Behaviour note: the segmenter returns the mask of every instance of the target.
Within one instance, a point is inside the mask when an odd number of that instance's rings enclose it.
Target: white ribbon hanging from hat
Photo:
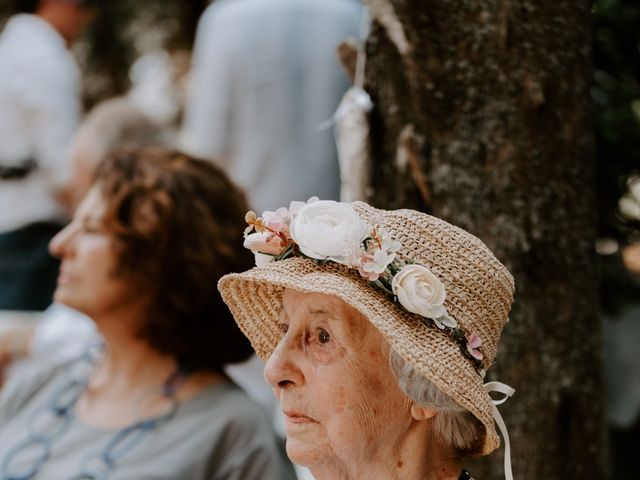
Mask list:
[[[513,477],[511,463],[510,444],[509,437],[506,425],[502,417],[497,408],[497,406],[504,403],[515,393],[515,389],[503,383],[494,381],[495,382],[489,382],[483,385],[484,390],[488,393],[495,392],[505,395],[499,399],[492,399],[493,403],[493,417],[503,437],[505,447],[504,460],[505,480],[513,480]]]

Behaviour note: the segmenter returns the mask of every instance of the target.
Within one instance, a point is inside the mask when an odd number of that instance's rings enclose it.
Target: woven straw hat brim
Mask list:
[[[277,325],[283,290],[288,288],[304,292],[332,295],[341,299],[364,315],[384,336],[397,353],[445,393],[480,420],[487,430],[480,455],[489,454],[499,446],[500,442],[496,432],[492,412],[492,400],[482,387],[482,380],[468,359],[463,356],[458,345],[443,332],[432,326],[426,325],[418,315],[411,314],[387,299],[385,295],[375,289],[355,271],[334,263],[319,265],[309,259],[292,258],[238,274],[225,275],[217,285],[224,300],[229,307],[243,333],[248,337],[259,357],[266,361],[274,350],[282,334]]]

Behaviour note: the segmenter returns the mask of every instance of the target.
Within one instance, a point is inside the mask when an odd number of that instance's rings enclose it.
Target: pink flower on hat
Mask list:
[[[480,337],[477,334],[473,333],[467,338],[467,349],[470,355],[477,360],[482,361],[484,357],[482,353],[479,350],[482,344]]]
[[[265,226],[272,232],[289,236],[289,230],[290,214],[288,208],[282,207],[274,211],[265,211],[262,216]]]
[[[387,270],[388,266],[392,263],[396,256],[396,253],[388,253],[381,249],[377,249],[371,254],[366,254],[362,256],[363,260],[361,266],[359,266],[359,271],[362,276],[369,279],[371,282],[377,280],[380,275]]]

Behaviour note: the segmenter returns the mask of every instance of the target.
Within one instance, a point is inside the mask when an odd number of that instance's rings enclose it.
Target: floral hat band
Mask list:
[[[307,202],[291,202],[290,207],[264,212],[261,217],[250,211],[245,218],[249,225],[245,231],[244,246],[255,253],[257,267],[296,256],[309,259],[317,263],[334,262],[354,269],[375,288],[386,294],[390,301],[398,304],[408,312],[419,315],[425,324],[441,331],[459,346],[463,355],[468,358],[477,372],[484,376],[481,338],[474,332],[463,332],[444,306],[447,292],[442,282],[427,266],[401,260],[397,254],[403,246],[384,230],[382,221],[371,224],[361,218],[350,204],[335,201],[319,200],[314,196]]]

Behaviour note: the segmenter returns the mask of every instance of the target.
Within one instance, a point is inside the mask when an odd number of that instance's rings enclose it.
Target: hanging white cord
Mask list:
[[[366,40],[368,37],[371,26],[371,18],[368,10],[365,6],[362,13],[360,31],[360,38],[358,42],[358,46],[356,64],[356,68],[354,80],[354,85],[357,87],[362,89],[364,85],[364,81],[366,60]]]
[[[366,40],[368,37],[371,26],[371,17],[367,7],[363,7],[360,30],[360,37],[358,40],[356,67],[353,87],[346,93],[352,92],[353,102],[359,107],[368,112],[374,107],[369,96],[363,89],[365,77],[366,54],[365,49]],[[345,110],[349,107],[341,102],[333,116],[319,124],[317,128],[322,131],[334,126],[345,114]]]
[[[484,390],[488,393],[495,392],[505,395],[499,399],[492,399],[493,403],[493,416],[495,421],[499,428],[504,440],[505,449],[504,454],[504,460],[505,480],[513,480],[513,477],[511,463],[510,444],[509,437],[506,425],[502,417],[497,408],[498,405],[502,405],[504,403],[515,393],[515,389],[507,385],[500,382],[489,382],[483,385]]]

